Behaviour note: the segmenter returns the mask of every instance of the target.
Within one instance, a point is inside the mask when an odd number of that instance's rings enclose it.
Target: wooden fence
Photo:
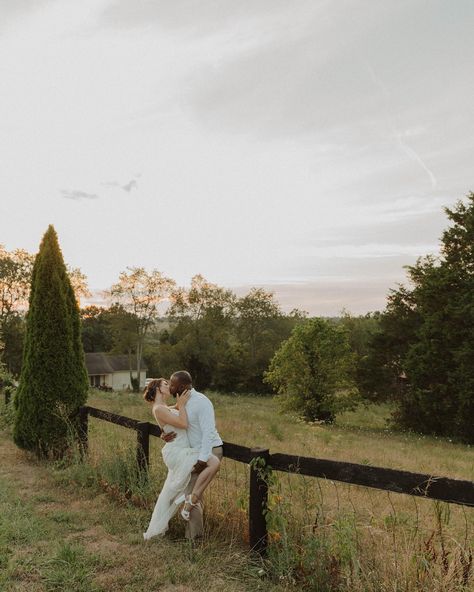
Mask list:
[[[7,405],[10,403],[11,397],[11,393],[9,389],[7,387],[5,390],[4,388],[4,393],[5,405]]]
[[[224,442],[224,457],[250,465],[249,512],[249,536],[250,548],[261,554],[265,554],[268,538],[264,511],[268,501],[268,485],[262,477],[261,471],[251,465],[253,459],[259,458],[273,470],[328,479],[363,486],[462,505],[474,507],[474,482],[409,472],[405,471],[337,461],[277,453],[273,454],[266,448],[257,447],[251,448],[231,443]],[[161,437],[161,429],[157,425],[140,421],[88,406],[82,406],[80,410],[80,436],[83,450],[87,452],[88,436],[88,417],[90,416],[137,431],[137,463],[140,470],[146,471],[149,463],[149,436]]]

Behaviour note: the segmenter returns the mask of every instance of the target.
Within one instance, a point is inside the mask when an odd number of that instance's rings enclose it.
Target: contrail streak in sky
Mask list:
[[[393,119],[395,119],[389,111],[393,111],[390,106],[390,94],[387,88],[380,79],[373,68],[370,63],[366,63],[375,85],[381,89],[386,101],[389,114],[389,125],[398,145],[404,154],[410,159],[417,163],[429,177],[433,189],[437,188],[437,180],[434,174],[417,152],[403,140],[403,136],[396,125],[394,125]]]

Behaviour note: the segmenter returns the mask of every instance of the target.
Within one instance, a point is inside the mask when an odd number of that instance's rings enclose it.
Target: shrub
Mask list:
[[[324,319],[314,318],[296,326],[288,340],[284,342],[273,358],[264,379],[279,393],[284,408],[299,413],[309,420],[320,420],[331,423],[338,412],[353,406],[357,392],[354,382],[354,357],[350,349],[345,329],[341,326],[335,326]]]

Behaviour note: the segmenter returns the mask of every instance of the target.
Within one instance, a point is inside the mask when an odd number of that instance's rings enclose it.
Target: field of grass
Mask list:
[[[94,480],[86,480],[94,474],[82,466],[83,484],[70,477],[79,473],[68,472],[62,465],[41,462],[17,449],[11,441],[11,433],[4,425],[0,433],[0,591],[5,592],[140,592],[144,590],[166,592],[250,592],[256,590],[280,591],[281,587],[261,580],[261,562],[252,560],[242,546],[209,538],[191,547],[183,538],[181,531],[175,527],[167,538],[143,542],[142,533],[150,512],[131,503],[119,503]]]
[[[248,446],[266,446],[273,452],[282,452],[396,468],[464,479],[474,480],[474,448],[440,439],[390,430],[387,426],[387,421],[392,409],[387,405],[360,406],[356,411],[343,413],[334,426],[310,425],[289,415],[280,413],[276,401],[272,398],[244,396],[232,396],[214,393],[208,393],[214,405],[218,430],[224,440]],[[113,394],[93,392],[87,404],[141,420],[153,421],[150,410],[139,395],[128,393]],[[102,423],[98,420],[91,419],[94,425]]]
[[[182,540],[183,526],[178,517],[173,519],[169,536],[144,544],[141,538],[166,472],[161,459],[161,441],[152,437],[150,480],[137,483],[134,467],[135,432],[90,417],[89,424],[89,463],[70,462],[62,466],[31,466],[46,473],[56,491],[64,492],[67,500],[91,500],[84,521],[67,517],[71,505],[60,501],[57,510],[66,514],[49,526],[47,569],[39,567],[41,586],[30,590],[56,590],[44,584],[49,569],[55,571],[58,557],[77,552],[74,561],[89,574],[88,586],[77,590],[101,590],[103,577],[109,590],[116,590],[112,571],[97,542],[92,555],[81,534],[71,537],[82,545],[81,552],[57,546],[56,537],[61,528],[90,530],[89,518],[129,549],[125,564],[131,567],[119,576],[120,589],[133,591],[160,584],[162,590],[210,590],[305,589],[319,591],[455,592],[474,589],[469,554],[474,542],[474,510],[405,496],[295,475],[271,474],[269,526],[271,540],[270,555],[264,565],[256,564],[246,552],[247,526],[248,467],[225,458],[220,473],[205,496],[206,528],[205,537],[193,551]],[[418,435],[395,432],[387,428],[389,406],[368,406],[343,415],[334,426],[310,425],[290,416],[280,414],[274,399],[211,394],[222,439],[249,446],[266,446],[272,451],[356,462],[474,480],[474,450],[470,447]],[[88,404],[138,419],[152,421],[150,409],[137,394],[93,392]],[[152,552],[153,558],[167,556],[166,572],[146,568],[146,561],[132,568],[130,561]],[[0,539],[0,568],[5,561],[11,574],[12,553],[2,555],[2,543]],[[29,499],[31,511],[36,513],[39,503]],[[10,591],[27,589],[13,586],[10,574]],[[219,568],[209,571],[217,556]],[[142,570],[141,576],[130,574],[136,569]]]

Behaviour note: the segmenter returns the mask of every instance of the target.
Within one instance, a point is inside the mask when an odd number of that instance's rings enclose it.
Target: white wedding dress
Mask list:
[[[178,506],[174,501],[181,497],[190,481],[192,469],[198,459],[199,449],[190,447],[186,430],[177,428],[166,424],[163,428],[164,433],[174,431],[177,435],[173,441],[165,444],[162,450],[163,459],[168,469],[168,474],[158,498],[147,530],[143,535],[145,540],[158,535],[164,534],[168,529],[168,523],[177,510]],[[179,411],[175,409],[169,410],[179,416]]]

